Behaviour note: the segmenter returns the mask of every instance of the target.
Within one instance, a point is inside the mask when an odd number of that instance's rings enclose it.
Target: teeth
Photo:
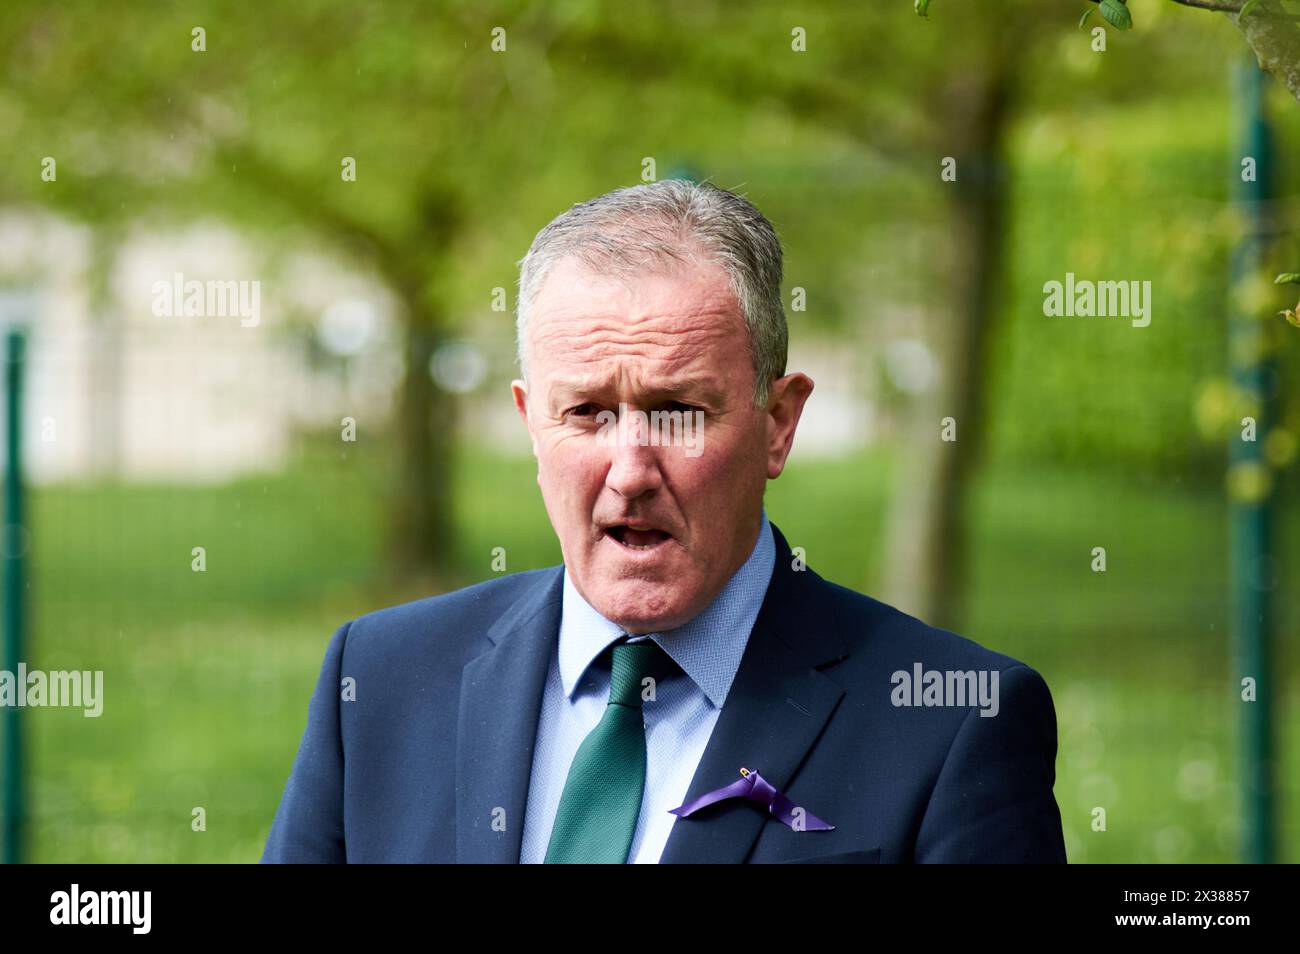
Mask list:
[[[628,549],[645,550],[653,549],[671,539],[671,535],[667,532],[651,526],[635,527],[631,525],[617,525],[606,528],[605,533]]]
[[[663,532],[653,528],[637,529],[630,527],[626,527],[623,536],[623,542],[628,546],[639,549],[646,549],[657,545],[663,541],[666,536]]]

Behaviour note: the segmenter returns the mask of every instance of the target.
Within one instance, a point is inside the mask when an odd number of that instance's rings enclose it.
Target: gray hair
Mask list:
[[[754,405],[765,407],[771,382],[784,375],[787,358],[788,332],[782,297],[782,248],[772,224],[748,201],[735,193],[704,183],[671,179],[619,189],[576,205],[555,218],[537,234],[520,265],[517,317],[517,358],[522,376],[526,379],[525,348],[526,330],[533,303],[547,276],[558,262],[572,256],[600,274],[627,274],[648,265],[662,267],[689,260],[713,261],[726,271],[748,329],[749,349],[755,376]]]

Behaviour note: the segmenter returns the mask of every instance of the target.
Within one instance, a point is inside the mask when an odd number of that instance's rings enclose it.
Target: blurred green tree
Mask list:
[[[302,0],[249,13],[218,4],[151,10],[147,18],[126,2],[74,8],[15,3],[0,27],[4,80],[0,101],[0,155],[13,174],[0,182],[0,203],[35,202],[114,231],[142,219],[169,224],[214,213],[248,228],[328,243],[381,278],[403,305],[404,362],[397,436],[402,461],[389,503],[393,564],[406,571],[444,573],[449,566],[455,512],[450,490],[456,403],[426,374],[430,358],[460,319],[487,317],[492,290],[514,280],[504,247],[521,253],[533,231],[570,202],[637,179],[647,153],[698,164],[703,170],[755,168],[763,157],[736,151],[780,142],[791,168],[830,141],[847,144],[850,163],[866,170],[878,162],[928,187],[941,238],[924,275],[940,366],[937,387],[916,401],[907,434],[913,441],[895,520],[892,596],[916,612],[952,624],[963,577],[965,489],[983,442],[990,343],[1006,255],[1009,170],[1003,150],[1007,129],[1029,101],[1091,95],[1054,76],[1051,61],[1066,38],[1086,43],[1070,13],[1021,0],[998,7],[953,3],[921,27],[908,4],[782,6],[763,2],[738,15],[721,4],[613,5],[571,0],[544,5],[499,2],[474,9],[336,6],[321,0]],[[1142,71],[1147,84],[1165,83],[1157,54],[1109,67],[1104,84],[1121,91]],[[829,193],[813,219],[820,233],[867,233]],[[57,189],[38,176],[43,155],[62,156]],[[960,441],[937,442],[938,421],[949,414],[959,417]],[[671,154],[692,144],[713,144],[712,156]],[[356,182],[339,175],[344,157],[356,159]],[[948,157],[955,161],[955,179],[940,178]],[[807,265],[823,278],[829,265]]]

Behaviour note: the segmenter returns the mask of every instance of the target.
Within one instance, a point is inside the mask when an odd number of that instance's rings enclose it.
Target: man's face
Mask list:
[[[684,624],[707,606],[748,556],[757,540],[765,481],[781,474],[811,381],[802,374],[789,375],[773,383],[767,408],[753,405],[754,374],[743,317],[725,272],[717,265],[680,265],[670,272],[645,272],[625,281],[601,276],[572,257],[556,264],[535,299],[525,342],[529,381],[512,383],[515,405],[528,426],[538,464],[538,482],[574,586],[599,613],[634,633],[662,631]],[[621,407],[646,413],[679,411],[702,425],[689,444],[681,440],[667,446],[631,414],[611,426]]]

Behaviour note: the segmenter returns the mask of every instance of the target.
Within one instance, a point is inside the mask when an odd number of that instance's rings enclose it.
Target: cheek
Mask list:
[[[679,468],[684,478],[703,491],[726,495],[729,488],[734,489],[750,484],[756,474],[766,474],[767,456],[762,433],[754,428],[748,428],[743,431],[726,433],[704,443],[701,454],[697,458],[680,461]]]
[[[592,442],[576,438],[541,445],[538,461],[539,483],[547,500],[567,506],[589,507],[603,485],[604,463],[599,447]]]

